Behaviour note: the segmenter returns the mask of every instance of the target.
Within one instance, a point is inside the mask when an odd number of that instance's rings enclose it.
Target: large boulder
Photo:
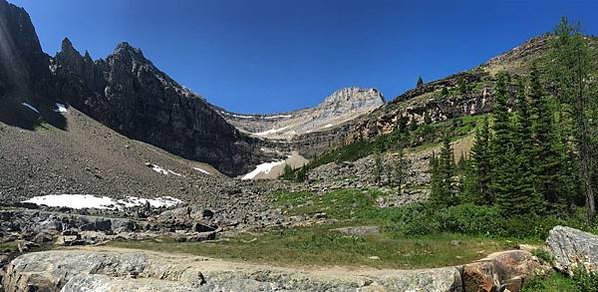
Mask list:
[[[507,289],[512,292],[520,291],[523,283],[526,279],[533,275],[547,273],[551,268],[543,264],[534,256],[530,252],[522,250],[512,250],[508,251],[493,253],[485,258],[472,263],[464,265],[462,274],[463,278],[464,291],[478,291],[482,292],[497,291],[503,291]]]
[[[559,226],[555,226],[549,233],[546,243],[554,259],[554,267],[559,270],[573,276],[574,271],[579,268],[592,272],[598,272],[598,236],[569,227]]]

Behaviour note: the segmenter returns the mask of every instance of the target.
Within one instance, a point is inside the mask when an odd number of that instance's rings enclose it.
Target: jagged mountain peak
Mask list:
[[[116,47],[113,53],[114,55],[125,54],[130,54],[135,55],[141,57],[145,59],[145,57],[141,49],[134,47],[129,43],[127,42],[120,42]]]

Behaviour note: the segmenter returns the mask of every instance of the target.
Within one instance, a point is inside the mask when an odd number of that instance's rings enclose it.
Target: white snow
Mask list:
[[[277,133],[285,130],[289,127],[287,126],[284,127],[276,129],[273,129],[261,132],[256,133],[254,134],[260,136],[267,135]]]
[[[324,126],[322,127],[325,128],[333,127],[333,124],[328,124]]]
[[[25,102],[22,102],[21,105],[26,107],[35,112],[39,114],[39,112],[36,108],[29,104]]]
[[[201,168],[197,167],[193,167],[193,169],[200,172],[205,174],[209,175],[211,174],[207,171]]]
[[[270,116],[265,116],[262,118],[267,119],[273,119],[286,118],[290,118],[294,116],[290,115],[272,115]]]
[[[256,166],[256,168],[251,172],[244,175],[241,179],[243,180],[247,180],[255,178],[258,174],[262,173],[267,174],[272,170],[272,168],[278,165],[284,164],[286,162],[283,160],[279,160],[281,161],[277,161],[266,163],[261,164]]]
[[[147,203],[154,208],[175,206],[182,203],[182,201],[172,197],[161,197],[153,199],[148,199],[136,197],[128,197],[125,199],[116,200],[103,196],[101,197],[92,195],[74,194],[61,194],[59,195],[51,195],[39,196],[23,201],[23,203],[31,203],[39,205],[44,205],[52,207],[66,207],[76,209],[88,208],[103,209],[120,209],[138,206],[142,206]]]
[[[55,103],[56,109],[55,108],[54,112],[61,113],[66,113],[67,111],[67,109],[65,105],[61,103],[57,103],[59,102]]]
[[[249,119],[254,118],[254,116],[245,115],[231,114],[229,112],[229,115],[236,118]],[[228,113],[220,111],[222,112],[221,113],[225,114],[225,115]]]
[[[172,171],[173,170],[163,168],[155,164],[147,163],[146,162],[146,166],[150,167],[156,172],[164,175],[168,175],[172,174],[178,176],[182,176],[182,174]]]
[[[291,115],[285,115],[281,114],[275,115],[245,115],[229,113],[222,111],[221,112],[222,114],[231,116],[232,117],[243,119],[272,119],[289,118],[294,117]]]

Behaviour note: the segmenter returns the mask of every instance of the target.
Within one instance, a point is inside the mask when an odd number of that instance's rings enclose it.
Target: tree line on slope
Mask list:
[[[497,206],[503,216],[540,215],[565,213],[574,210],[573,206],[583,204],[587,210],[587,220],[591,223],[596,215],[594,198],[598,187],[598,174],[595,154],[598,147],[598,102],[595,78],[596,66],[589,53],[586,40],[578,25],[570,25],[564,17],[556,28],[551,43],[551,51],[543,60],[542,71],[536,63],[532,65],[530,74],[527,78],[502,72],[497,75],[494,106],[491,120],[485,119],[477,129],[475,142],[468,157],[455,162],[451,148],[449,137],[445,137],[440,155],[431,159],[431,203],[437,206],[453,206],[466,203],[480,205]]]

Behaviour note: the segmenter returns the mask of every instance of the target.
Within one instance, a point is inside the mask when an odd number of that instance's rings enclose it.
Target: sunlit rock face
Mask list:
[[[222,109],[218,109],[225,119],[242,131],[257,137],[276,140],[281,139],[288,140],[300,135],[310,133],[317,132],[333,128],[341,124],[367,114],[384,105],[384,99],[381,93],[377,90],[372,88],[368,89],[363,89],[356,87],[350,87],[336,91],[324,99],[324,101],[315,107],[289,112],[267,115],[230,113]]]

